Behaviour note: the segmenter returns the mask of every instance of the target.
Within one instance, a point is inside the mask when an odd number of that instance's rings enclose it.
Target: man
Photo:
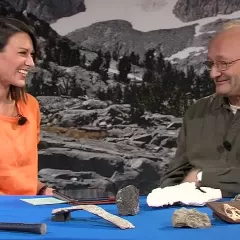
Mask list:
[[[183,124],[178,137],[178,147],[174,158],[170,163],[167,171],[160,181],[160,186],[163,187],[175,185],[185,182],[195,182],[197,185],[221,189],[223,197],[230,197],[234,196],[240,192],[240,95],[240,22],[236,22],[228,25],[210,41],[208,48],[208,59],[205,63],[216,86],[216,92],[212,95],[199,100],[188,109],[183,118]]]

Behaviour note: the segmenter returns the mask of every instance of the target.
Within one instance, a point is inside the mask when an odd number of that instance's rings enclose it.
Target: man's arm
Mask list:
[[[45,191],[47,187],[45,184],[38,180],[37,193],[37,195],[45,195]]]
[[[202,169],[202,178],[200,184],[201,186],[214,188],[221,189],[223,197],[233,196],[240,193],[240,168],[233,167],[225,168],[219,168],[215,167],[217,168],[210,168]]]
[[[54,189],[49,187],[38,180],[37,193],[39,195],[53,195],[53,191]]]
[[[37,192],[38,192],[46,185],[38,180]]]
[[[185,140],[186,136],[185,125],[185,119],[183,119],[183,123],[178,136],[177,141],[177,149],[176,153],[174,157],[170,162],[168,169],[164,175],[162,177],[160,181],[160,187],[172,186],[175,185],[180,184],[188,173],[193,167],[190,163],[187,156],[186,155],[186,147]]]

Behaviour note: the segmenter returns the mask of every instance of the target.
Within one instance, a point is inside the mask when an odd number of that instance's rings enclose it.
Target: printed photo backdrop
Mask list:
[[[0,16],[11,16],[26,21],[35,28],[40,47],[37,66],[28,77],[27,90],[38,99],[41,109],[41,141],[39,145],[39,179],[56,188],[76,188],[99,187],[115,191],[129,184],[133,184],[140,189],[141,194],[146,194],[158,185],[159,180],[176,150],[176,137],[181,126],[183,113],[195,101],[214,92],[214,86],[207,71],[201,66],[206,57],[208,40],[220,29],[223,22],[240,18],[240,1],[210,0],[73,0],[0,0]]]

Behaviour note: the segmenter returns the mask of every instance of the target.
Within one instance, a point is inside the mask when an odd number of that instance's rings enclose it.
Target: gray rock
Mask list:
[[[109,178],[113,175],[116,170],[120,171],[123,164],[124,159],[122,157],[98,152],[98,153],[93,152],[89,152],[76,149],[52,147],[53,148],[43,149],[39,151],[39,170],[47,168],[54,169],[57,165],[59,169],[65,169],[77,172],[80,171],[93,171],[100,175],[104,177],[109,177]]]
[[[182,208],[178,210],[175,210],[172,217],[172,223],[174,227],[181,227],[200,228],[206,228],[211,227],[211,222],[207,214],[206,213],[202,213],[198,211],[195,209],[190,209]]]
[[[169,148],[176,148],[177,146],[176,140],[175,136],[169,136],[169,137],[165,139],[162,141],[161,142],[161,146]]]
[[[41,131],[41,140],[39,146],[39,174],[42,181],[56,188],[97,187],[98,186],[105,189],[108,188],[112,189],[116,192],[123,187],[129,185],[135,185],[139,190],[140,194],[148,194],[154,188],[158,186],[158,182],[166,168],[167,164],[176,150],[164,148],[155,153],[152,149],[141,148],[135,145],[130,145],[128,139],[124,143],[124,138],[115,138],[108,142],[108,138],[102,139],[76,139],[52,132]],[[135,125],[125,127],[128,129],[133,128],[133,134],[135,134]],[[91,126],[87,127],[81,127],[81,129],[94,129]],[[139,136],[139,131],[136,131],[136,136]],[[50,168],[52,171],[45,171]],[[77,181],[73,180],[73,178],[77,178]],[[90,171],[94,174],[89,175]],[[122,131],[125,132],[124,128]]]
[[[240,9],[240,2],[237,0],[228,1],[226,0],[217,0],[219,1],[213,0],[200,0],[202,1],[194,0],[190,1],[182,0],[178,0],[175,6],[174,7],[173,12],[177,18],[184,22],[189,22],[208,17],[211,17],[224,14],[230,14]]]
[[[84,109],[103,109],[107,107],[107,103],[99,100],[94,99],[90,99],[85,101],[82,103]]]
[[[136,124],[125,125],[122,123],[117,125],[113,124],[113,118],[120,117],[126,122],[129,117],[129,105],[112,105],[102,109],[84,109],[82,100],[64,96],[39,96],[38,99],[40,103],[42,118],[46,118],[46,122],[51,123],[55,119],[59,120],[57,126],[50,127],[43,126],[41,133],[41,140],[39,146],[39,173],[41,180],[57,188],[95,187],[99,185],[103,189],[113,189],[115,193],[124,186],[131,185],[136,186],[141,194],[147,194],[154,188],[158,186],[158,182],[175,152],[176,138],[179,130],[175,129],[166,129],[171,122],[181,122],[173,116],[167,116],[159,114],[154,114],[152,118],[148,115],[147,119],[151,123],[149,127],[144,128]],[[98,124],[105,121],[108,124],[112,122],[112,130],[104,130],[98,126]],[[71,125],[71,129],[58,126],[64,119],[65,118],[67,125]],[[52,169],[52,172],[43,173],[42,171],[48,169]],[[72,113],[76,117],[75,120],[69,117]],[[83,173],[94,172],[92,176]],[[70,173],[62,173],[66,170],[70,171]],[[95,120],[96,126],[91,125]],[[152,139],[150,143],[145,143]],[[141,139],[146,141],[138,141]]]
[[[145,142],[139,141],[132,141],[130,140],[128,141],[129,145],[134,146],[136,146],[142,148],[145,146]]]
[[[145,135],[135,136],[131,139],[134,141],[138,141],[148,143],[152,140],[152,135],[150,134],[143,134]]]
[[[174,122],[170,123],[167,127],[168,130],[173,130],[171,129],[175,130],[179,129],[182,125],[182,121],[178,122]]]
[[[39,180],[45,183],[54,188],[61,189],[73,189],[88,188],[90,187],[95,188],[99,188],[107,190],[107,188],[109,184],[109,180],[106,178],[104,178],[100,175],[92,171],[88,171],[76,172],[68,170],[54,169],[43,169],[39,171]]]
[[[69,109],[71,110],[66,110],[62,111],[59,115],[61,115],[61,120],[59,124],[60,126],[64,127],[79,126],[88,124],[97,118],[97,112],[94,110],[73,110]]]
[[[139,209],[139,191],[135,186],[131,185],[130,185],[123,188],[118,191],[116,196],[116,200],[118,211],[120,215],[135,215],[138,213]]]
[[[80,12],[84,12],[86,8],[84,2],[84,0],[70,0],[72,1],[66,0],[59,1],[55,0],[49,0],[45,1],[45,0],[40,1],[36,0],[7,0],[8,2],[12,4],[14,8],[18,11],[23,11],[25,10],[30,13],[45,21],[50,23],[55,21],[60,18],[64,17],[68,17],[72,15],[76,14]]]

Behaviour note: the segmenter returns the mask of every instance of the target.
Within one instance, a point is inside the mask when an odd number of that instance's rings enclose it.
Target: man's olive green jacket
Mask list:
[[[181,183],[184,178],[192,168],[202,169],[202,177],[201,186],[206,186],[214,188],[219,188],[222,190],[223,196],[233,196],[240,193],[240,109],[234,115],[226,99],[226,98],[215,94],[199,100],[191,106],[190,106],[183,118],[183,123],[177,141],[178,147],[175,156],[169,164],[169,168],[166,173],[162,178],[160,182],[160,186],[163,187],[174,185]]]

